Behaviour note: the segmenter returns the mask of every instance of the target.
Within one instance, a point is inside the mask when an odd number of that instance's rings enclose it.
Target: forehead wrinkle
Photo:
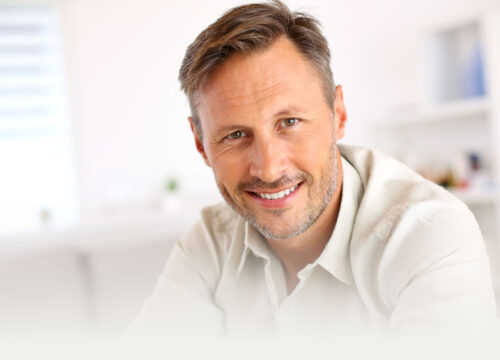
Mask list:
[[[232,107],[245,107],[254,105],[258,105],[260,103],[264,103],[269,100],[274,98],[280,94],[289,87],[282,83],[278,83],[267,87],[254,90],[250,92],[243,94],[235,94],[235,91],[229,90],[226,92],[229,96],[220,101],[220,105]]]
[[[290,85],[290,80],[299,76],[298,70],[295,66],[291,68],[293,74],[289,74],[290,66],[285,66],[289,71],[284,71],[281,67],[280,63],[273,59],[268,59],[269,54],[265,52],[254,54],[249,58],[241,56],[235,56],[231,58],[207,77],[201,92],[205,98],[205,105],[210,105],[210,100],[215,98],[219,104],[229,104],[234,101],[243,100],[240,105],[252,105],[270,96],[274,96],[279,92],[289,89]],[[231,83],[226,82],[227,77],[238,80]],[[267,64],[274,64],[269,66],[261,66],[262,60]]]

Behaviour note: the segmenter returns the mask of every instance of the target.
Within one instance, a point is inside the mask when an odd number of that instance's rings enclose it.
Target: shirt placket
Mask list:
[[[296,312],[298,304],[301,300],[301,291],[311,274],[313,269],[317,264],[309,264],[297,274],[299,278],[299,282],[291,294],[285,297],[281,303],[276,308],[275,312],[274,312],[276,328],[279,336],[283,338],[287,338],[293,335],[297,335],[299,330],[298,328]]]

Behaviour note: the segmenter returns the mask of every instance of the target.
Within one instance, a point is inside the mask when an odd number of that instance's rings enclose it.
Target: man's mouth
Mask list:
[[[282,199],[288,196],[296,190],[301,184],[301,183],[295,185],[285,189],[275,192],[256,192],[254,191],[250,192],[258,196],[263,199],[272,200],[277,200]]]

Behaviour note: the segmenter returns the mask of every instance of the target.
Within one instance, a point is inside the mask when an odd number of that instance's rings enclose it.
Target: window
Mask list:
[[[0,236],[20,232],[35,231],[42,228],[63,226],[76,222],[78,210],[72,139],[63,72],[61,41],[57,11],[51,5],[16,5],[0,3]]]

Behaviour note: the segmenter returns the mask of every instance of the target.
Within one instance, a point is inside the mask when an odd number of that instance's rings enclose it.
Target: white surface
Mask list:
[[[92,303],[91,307],[94,329],[101,336],[111,336],[119,334],[129,325],[142,306],[146,296],[150,295],[164,267],[174,243],[173,239],[178,239],[183,235],[179,234],[171,234],[169,240],[163,236],[149,239],[147,243],[143,243],[97,251],[88,252],[90,274]]]
[[[477,98],[475,99],[469,99],[461,101],[456,101],[440,105],[428,106],[421,109],[412,109],[403,111],[397,115],[390,115],[377,120],[377,125],[385,127],[395,127],[407,125],[424,125],[435,122],[449,122],[447,126],[453,126],[457,119],[484,118],[490,115],[490,105],[488,100],[483,98]]]
[[[8,258],[4,256],[0,256],[0,316],[2,320],[0,324],[0,338],[5,339],[40,339],[51,336],[88,334],[89,328],[86,284],[79,266],[79,259],[78,254],[61,248],[50,252],[42,252],[26,254]]]
[[[17,341],[30,339],[37,340],[72,338],[82,339],[96,336],[107,337],[119,337],[139,310],[144,300],[152,291],[174,244],[186,230],[186,223],[174,218],[178,221],[124,223],[46,234],[42,240],[38,237],[20,237],[16,246],[3,246],[0,252],[0,315],[0,337]]]
[[[13,340],[32,339],[77,338],[98,336],[103,337],[115,337],[120,335],[138,312],[144,300],[152,291],[172,248],[199,215],[199,210],[185,203],[178,206],[183,212],[166,214],[159,208],[140,208],[116,209],[93,219],[87,223],[65,229],[31,233],[0,238],[0,318],[0,338],[4,335]]]
[[[484,204],[488,204],[495,205],[499,200],[499,196],[498,192],[494,190],[476,189],[451,189],[450,192],[457,197],[470,206],[474,206]]]

